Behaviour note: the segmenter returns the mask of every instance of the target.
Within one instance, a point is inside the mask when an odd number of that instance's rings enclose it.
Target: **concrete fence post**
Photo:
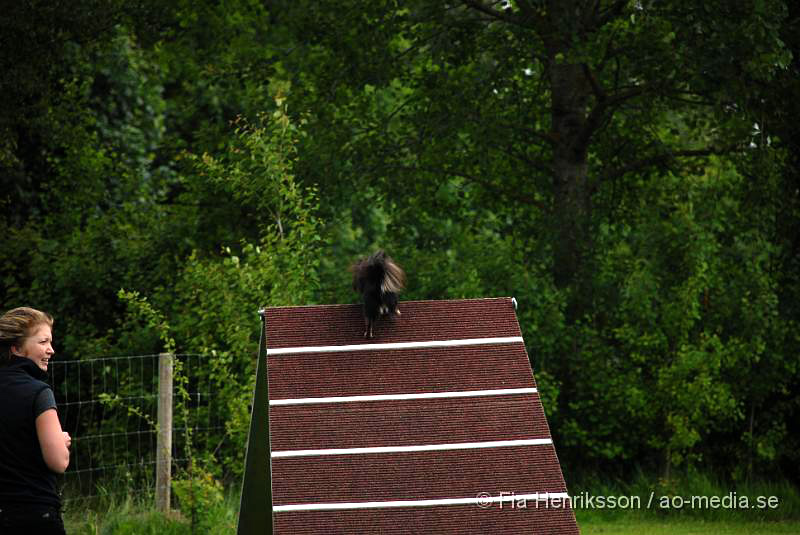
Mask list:
[[[173,360],[174,356],[170,353],[160,353],[159,358],[158,411],[157,417],[158,421],[156,471],[156,509],[161,512],[168,512],[170,508],[172,433],[173,399]]]

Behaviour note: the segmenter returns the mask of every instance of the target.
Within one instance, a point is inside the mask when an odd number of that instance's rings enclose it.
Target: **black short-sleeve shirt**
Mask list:
[[[0,438],[0,509],[17,505],[45,505],[60,508],[60,500],[57,490],[57,476],[45,464],[34,421],[42,412],[56,407],[52,390],[45,381],[47,374],[28,358],[16,358],[0,368]]]

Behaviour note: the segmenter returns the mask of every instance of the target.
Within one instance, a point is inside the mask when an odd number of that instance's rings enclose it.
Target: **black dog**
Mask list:
[[[373,326],[378,318],[390,314],[401,314],[397,307],[398,301],[397,293],[405,287],[405,273],[384,251],[380,250],[375,253],[356,262],[351,268],[353,275],[353,289],[361,294],[364,307],[365,330],[364,338],[373,338]]]

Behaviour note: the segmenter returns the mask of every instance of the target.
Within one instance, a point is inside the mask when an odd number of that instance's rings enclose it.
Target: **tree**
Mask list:
[[[755,79],[768,80],[788,59],[775,28],[786,14],[783,3],[749,7],[722,2],[687,8],[683,3],[599,2],[495,2],[466,0],[462,3],[433,5],[419,2],[363,7],[349,5],[338,11],[323,3],[308,9],[302,27],[312,24],[312,39],[297,39],[316,54],[297,54],[287,61],[287,70],[305,83],[311,70],[319,74],[297,90],[314,109],[330,109],[331,103],[355,117],[363,113],[362,127],[344,126],[338,135],[351,137],[353,151],[369,148],[350,157],[360,166],[354,172],[404,177],[410,172],[437,177],[461,176],[506,202],[524,202],[542,207],[551,228],[554,279],[560,288],[579,283],[582,268],[591,258],[597,199],[631,173],[669,167],[688,160],[744,148],[749,140],[750,117],[734,107],[727,81],[746,72]],[[669,113],[681,113],[695,124],[725,118],[721,127],[705,133],[677,123],[668,131],[657,128]],[[362,35],[370,35],[372,45],[361,49]],[[504,167],[497,168],[499,158],[509,160]]]
[[[520,303],[519,316],[562,458],[577,469],[633,460],[666,470],[683,462],[711,462],[731,473],[746,464],[750,473],[782,463],[796,467],[797,375],[798,250],[797,109],[797,7],[777,0],[740,5],[721,1],[693,5],[677,2],[463,0],[444,4],[417,0],[364,2],[236,0],[162,3],[99,1],[8,5],[3,20],[0,93],[9,104],[0,108],[0,172],[4,245],[0,265],[3,305],[37,304],[57,314],[62,355],[158,351],[160,340],[136,323],[124,323],[118,288],[139,291],[168,316],[180,347],[216,352],[235,374],[249,374],[235,357],[255,344],[251,310],[266,294],[270,303],[341,302],[354,299],[345,269],[349,261],[379,246],[388,248],[410,273],[408,299],[515,295]]]
[[[404,2],[357,4],[274,5],[271,13],[292,32],[300,50],[281,63],[291,83],[293,108],[314,109],[300,160],[323,160],[326,165],[303,169],[329,199],[351,191],[378,191],[392,211],[391,239],[412,249],[449,248],[437,240],[450,225],[470,233],[476,227],[513,238],[528,266],[547,265],[555,294],[563,297],[564,322],[549,334],[557,339],[545,368],[561,387],[556,424],[571,445],[589,447],[594,458],[647,457],[647,449],[659,451],[664,469],[684,460],[707,436],[704,425],[735,427],[741,416],[738,401],[726,387],[727,366],[746,357],[746,351],[736,351],[735,322],[710,318],[703,297],[733,269],[732,264],[714,261],[714,255],[732,250],[713,225],[726,224],[750,233],[749,251],[765,234],[734,222],[738,215],[723,211],[700,214],[692,208],[696,199],[714,202],[726,186],[735,185],[730,202],[742,203],[746,191],[727,163],[752,161],[754,110],[744,104],[750,83],[767,85],[785,70],[790,58],[779,33],[788,10],[782,1],[745,5],[715,2],[689,6],[682,2],[513,2],[465,0],[452,3]],[[631,241],[648,246],[634,248],[638,262],[651,262],[649,268],[608,272],[609,248],[633,246]],[[644,289],[653,293],[625,313],[627,276],[654,278]],[[651,441],[645,450],[630,449],[618,436],[635,416]],[[626,385],[639,389],[645,413],[631,414],[623,396]],[[673,408],[670,394],[679,384],[692,384],[695,392]],[[655,323],[639,323],[636,317],[655,305]],[[747,277],[767,276],[757,262]],[[642,354],[649,335],[661,339]],[[765,338],[772,328],[765,323],[757,328]],[[604,413],[627,415],[604,420]],[[328,176],[313,174],[323,166]],[[731,360],[716,360],[729,351]],[[681,232],[693,237],[684,244]]]

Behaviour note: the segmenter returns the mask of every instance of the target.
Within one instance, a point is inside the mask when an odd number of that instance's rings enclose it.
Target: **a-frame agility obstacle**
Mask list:
[[[360,305],[341,305],[269,308],[265,311],[240,510],[238,534],[424,534],[495,534],[572,535],[579,534],[511,298],[402,302],[401,315],[379,321],[373,339],[364,340]]]

